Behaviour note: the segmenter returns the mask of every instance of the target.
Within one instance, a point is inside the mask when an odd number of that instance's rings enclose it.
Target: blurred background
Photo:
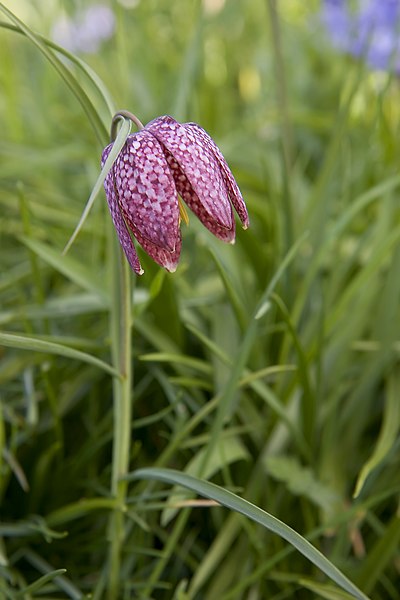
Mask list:
[[[268,0],[128,0],[102,1],[11,0],[0,5],[0,244],[0,501],[0,592],[7,598],[63,598],[104,597],[111,569],[107,550],[110,534],[113,409],[112,377],[100,366],[68,355],[66,347],[111,363],[113,267],[110,257],[114,236],[104,196],[101,192],[77,240],[65,257],[61,254],[76,225],[97,178],[113,112],[124,107],[145,123],[162,114],[202,125],[220,146],[242,191],[250,214],[251,229],[237,232],[236,246],[224,246],[191,216],[189,226],[182,224],[183,248],[177,273],[167,275],[138,248],[145,275],[132,278],[133,415],[130,467],[165,466],[191,473],[211,442],[213,459],[206,478],[234,491],[285,522],[311,541],[367,594],[378,600],[397,599],[400,580],[398,499],[399,495],[400,209],[399,1],[371,2]],[[172,488],[137,481],[129,485],[121,568],[117,575],[121,598],[225,599],[346,598],[285,542],[241,516],[216,506],[181,510],[187,499]],[[227,407],[218,441],[212,440],[212,427],[221,396]],[[273,285],[255,322],[259,299]],[[5,14],[8,7],[23,25]],[[182,526],[176,513],[187,514]],[[56,573],[37,585],[40,577]]]

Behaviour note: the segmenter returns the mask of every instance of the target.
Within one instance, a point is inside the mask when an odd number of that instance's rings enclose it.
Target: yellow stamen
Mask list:
[[[186,225],[189,225],[189,216],[187,212],[186,207],[180,197],[178,196],[179,212],[180,214],[179,223],[179,225],[182,220]]]

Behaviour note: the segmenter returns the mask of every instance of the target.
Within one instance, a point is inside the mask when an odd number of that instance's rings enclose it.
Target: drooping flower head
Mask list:
[[[322,20],[329,34],[334,45],[341,50],[347,52],[355,57],[364,58],[371,67],[376,69],[391,70],[399,74],[400,70],[400,0],[358,0],[355,4],[355,10],[350,10],[354,3],[347,0],[324,0],[322,7]]]
[[[248,213],[238,186],[221,152],[206,131],[194,123],[181,124],[169,116],[160,116],[135,133],[130,135],[107,175],[104,186],[111,215],[122,247],[133,270],[138,274],[143,273],[130,233],[156,262],[171,272],[176,270],[181,250],[181,233],[180,228],[181,216],[185,217],[185,210],[180,199],[191,209],[210,232],[223,241],[233,243],[235,239],[235,222],[232,207],[233,205],[245,229],[249,224]],[[128,116],[138,124],[137,118],[122,110],[113,119],[114,124],[119,118]],[[112,142],[102,152],[102,166],[106,160],[112,147]]]

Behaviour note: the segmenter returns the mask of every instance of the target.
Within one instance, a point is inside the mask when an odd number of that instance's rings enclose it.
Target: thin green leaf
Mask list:
[[[354,277],[347,287],[334,307],[329,317],[327,329],[327,334],[336,328],[338,320],[349,311],[349,304],[353,301],[356,295],[371,279],[375,275],[379,272],[385,260],[394,250],[395,246],[399,243],[400,237],[400,227],[393,227],[389,234],[379,241],[381,242],[375,246],[374,252],[365,267]]]
[[[197,493],[202,496],[212,499],[224,506],[242,514],[246,517],[258,523],[287,541],[338,585],[354,597],[360,600],[368,600],[367,596],[318,550],[308,541],[283,522],[253,504],[231,492],[207,481],[201,480],[175,470],[167,469],[146,468],[135,471],[128,476],[128,480],[145,479],[152,479],[171,484],[180,485]]]
[[[299,251],[299,249],[308,235],[306,231],[296,242],[284,257],[274,275],[266,286],[258,303],[238,349],[235,359],[232,363],[231,375],[221,396],[216,417],[211,431],[210,440],[204,458],[202,468],[205,469],[208,461],[212,455],[216,444],[222,430],[225,419],[233,408],[233,402],[238,383],[243,373],[257,333],[259,325],[257,317],[260,311],[273,292],[278,282]]]
[[[192,369],[206,374],[210,374],[212,370],[210,365],[203,360],[184,355],[170,353],[164,352],[165,353],[160,352],[158,353],[152,353],[140,356],[140,360],[148,362],[159,362],[175,364],[182,366],[188,367]]]
[[[304,579],[300,579],[299,583],[305,588],[308,589],[318,595],[318,598],[323,598],[327,600],[349,600],[353,597],[347,593],[337,589],[330,585],[323,584],[317,583],[311,580]]]
[[[289,364],[287,365],[275,365],[261,369],[257,371],[248,373],[240,380],[239,385],[242,387],[250,385],[254,382],[261,379],[267,378],[271,378],[282,373],[293,372],[297,371],[298,369],[297,365],[293,364]]]
[[[307,498],[317,506],[326,510],[330,506],[332,511],[335,504],[340,501],[339,496],[328,486],[319,481],[315,473],[309,467],[305,467],[294,457],[282,455],[277,456],[271,455],[264,458],[264,463],[268,473],[276,480],[284,482],[290,492],[295,495]]]
[[[237,383],[238,387],[249,385],[268,405],[272,410],[288,428],[302,453],[309,461],[310,457],[310,452],[309,447],[297,425],[290,416],[286,406],[284,406],[270,387],[259,379],[269,373],[290,370],[296,370],[298,367],[283,366],[272,366],[262,370],[262,372],[252,373],[247,369],[243,369],[243,376]],[[233,374],[235,374],[237,368],[228,355],[214,342],[207,337],[198,329],[189,323],[185,326],[216,356],[230,366]]]
[[[331,251],[333,243],[337,241],[346,231],[358,215],[367,210],[368,207],[383,196],[398,188],[400,184],[400,175],[391,177],[358,196],[350,203],[347,208],[334,223],[321,245],[313,256],[301,285],[297,291],[296,299],[292,313],[292,321],[295,325],[298,323],[306,302],[309,297],[310,289],[322,264]],[[287,337],[284,342],[281,354],[281,359],[285,362],[289,349],[291,338]]]
[[[17,599],[26,597],[26,594],[30,594],[38,592],[41,589],[49,582],[54,580],[57,577],[66,573],[68,571],[65,569],[57,569],[41,577],[37,580],[20,591],[15,593],[15,598]]]
[[[99,193],[103,188],[104,182],[112,166],[124,145],[131,130],[132,122],[128,119],[123,119],[122,123],[112,148],[107,158],[96,182],[93,188],[80,219],[74,231],[66,245],[63,251],[63,256],[67,253],[81,230]]]
[[[6,537],[31,537],[36,534],[41,536],[48,544],[53,540],[65,538],[68,534],[67,532],[59,532],[50,528],[47,520],[37,516],[32,516],[30,520],[20,521],[16,523],[9,523],[5,522],[0,524],[0,535]]]
[[[217,268],[221,279],[225,288],[226,293],[228,297],[239,324],[242,330],[244,330],[247,322],[248,316],[245,312],[245,308],[241,302],[234,286],[228,277],[226,269],[212,248],[209,250]]]
[[[71,504],[66,505],[50,514],[46,518],[47,523],[52,526],[58,526],[61,524],[68,523],[72,521],[83,517],[93,512],[108,510],[110,511],[118,508],[118,501],[110,498],[94,498],[92,499],[80,500]]]
[[[69,257],[64,256],[56,249],[49,245],[34,239],[23,236],[18,239],[43,260],[49,264],[59,272],[82,288],[90,293],[95,293],[101,300],[106,301],[108,298],[105,287],[100,278],[93,274],[93,270],[86,265],[84,261]]]
[[[46,575],[50,572],[54,572],[54,570],[50,564],[35,552],[28,548],[23,553],[23,555],[27,561],[39,571],[40,571]],[[74,600],[80,600],[83,598],[83,594],[68,578],[63,575],[59,575],[55,577],[54,581],[58,586],[61,589],[66,593],[68,597]]]
[[[240,460],[245,460],[249,458],[249,453],[238,437],[231,437],[229,438],[221,438],[216,448],[211,461],[208,463],[207,470],[204,476],[208,479],[227,465],[231,464]],[[165,526],[172,520],[178,511],[174,506],[178,501],[182,501],[182,493],[179,493],[179,485],[174,487],[168,499],[168,507],[162,512],[161,519],[162,526]],[[195,476],[198,472],[202,462],[205,448],[202,448],[199,452],[195,454],[185,467],[185,473],[189,475]],[[188,497],[185,494],[184,498]]]
[[[373,547],[369,549],[369,553],[364,562],[360,573],[357,580],[361,583],[368,593],[372,591],[384,571],[392,562],[398,554],[400,539],[400,519],[398,515],[394,515],[383,533]]]
[[[91,101],[77,80],[61,60],[56,55],[51,48],[48,47],[44,41],[2,3],[0,1],[0,10],[5,15],[29,38],[48,60],[60,75],[77,98],[93,127],[101,144],[103,145],[107,132],[98,114]]]
[[[115,112],[115,108],[111,97],[107,89],[98,75],[87,63],[80,58],[41,34],[35,33],[36,37],[46,45],[67,58],[76,65],[83,71],[99,93],[112,117]],[[24,35],[26,35],[24,31],[19,26],[4,22],[0,22],[0,28],[8,29],[17,33]]]
[[[400,391],[400,378],[397,373],[390,376],[388,387],[383,417],[382,427],[377,440],[375,448],[371,456],[362,468],[357,479],[353,497],[358,497],[361,492],[367,478],[384,460],[392,449],[397,437],[400,427],[400,405],[399,401]]]
[[[270,296],[279,308],[295,347],[298,359],[298,372],[300,381],[302,388],[301,409],[303,432],[304,438],[308,440],[311,447],[315,436],[316,406],[316,397],[312,386],[307,359],[303,345],[295,328],[292,322],[289,311],[281,298],[275,293]]]
[[[97,293],[81,293],[54,298],[50,298],[42,305],[33,304],[35,305],[26,304],[22,307],[17,307],[11,310],[0,312],[0,325],[4,324],[27,319],[37,319],[44,318],[49,319],[63,317],[79,316],[83,314],[103,312],[107,310],[109,304],[106,299],[101,299]]]
[[[115,376],[119,376],[118,371],[113,367],[107,363],[89,354],[58,343],[54,343],[28,336],[11,333],[0,332],[0,345],[19,349],[27,351],[40,352],[62,356],[82,361],[97,367],[109,374]]]

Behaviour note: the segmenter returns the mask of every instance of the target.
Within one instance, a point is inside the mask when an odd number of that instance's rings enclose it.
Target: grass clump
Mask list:
[[[4,129],[0,143],[1,266],[0,285],[0,501],[0,593],[6,598],[172,598],[179,599],[280,598],[398,598],[399,575],[399,353],[400,345],[399,92],[397,79],[386,72],[376,72],[328,47],[316,22],[316,7],[299,10],[291,1],[284,10],[273,2],[178,2],[113,3],[117,29],[95,54],[76,57],[48,41],[50,28],[62,8],[54,2],[49,10],[20,1],[10,10],[0,3],[2,56],[0,112]],[[115,107],[129,107],[145,122],[162,113],[198,122],[213,135],[234,171],[250,213],[251,229],[238,232],[237,245],[226,247],[190,219],[190,227],[183,226],[183,254],[177,273],[168,275],[141,253],[145,276],[134,279],[121,256],[102,193],[66,256],[62,254],[99,174],[99,159]]]

